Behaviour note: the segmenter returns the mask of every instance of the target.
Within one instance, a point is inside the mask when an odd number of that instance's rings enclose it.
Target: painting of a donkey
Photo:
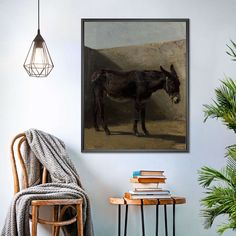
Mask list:
[[[151,70],[120,72],[112,70],[103,69],[98,71],[95,71],[92,75],[92,87],[94,99],[93,112],[94,126],[97,131],[99,130],[98,120],[98,116],[100,115],[100,119],[104,130],[107,135],[110,135],[110,132],[104,118],[104,96],[108,96],[113,100],[121,101],[132,100],[134,101],[135,114],[133,126],[133,131],[136,136],[142,136],[138,131],[137,126],[138,122],[141,118],[142,129],[145,135],[149,135],[145,125],[145,109],[147,100],[151,97],[152,93],[156,92],[157,90],[164,89],[169,96],[175,104],[180,102],[180,82],[177,74],[173,65],[170,65],[170,72],[166,71],[161,65],[160,67],[161,71]]]

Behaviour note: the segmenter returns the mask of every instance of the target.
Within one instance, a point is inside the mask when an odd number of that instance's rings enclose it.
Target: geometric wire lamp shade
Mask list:
[[[33,41],[29,50],[26,58],[24,63],[24,67],[27,72],[29,76],[38,77],[45,77],[49,75],[54,66],[52,61],[46,44],[43,38],[40,33],[40,32],[39,28],[38,31],[37,35]]]

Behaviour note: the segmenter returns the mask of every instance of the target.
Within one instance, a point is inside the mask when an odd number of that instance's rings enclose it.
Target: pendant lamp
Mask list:
[[[54,66],[46,44],[43,38],[40,33],[40,4],[39,0],[38,1],[38,27],[37,34],[33,41],[31,45],[24,63],[24,67],[28,74],[33,77],[47,77],[53,68]]]

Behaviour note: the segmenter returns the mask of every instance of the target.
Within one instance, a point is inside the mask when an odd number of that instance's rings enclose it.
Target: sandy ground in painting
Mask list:
[[[108,126],[110,130],[112,135],[108,136],[102,131],[97,132],[92,128],[85,128],[84,133],[84,149],[88,151],[97,150],[95,151],[110,150],[110,151],[125,150],[139,149],[143,150],[147,149],[152,150],[183,150],[183,152],[186,148],[186,121],[147,121],[146,126],[150,133],[150,136],[137,137],[132,134],[132,125],[131,123],[112,126]],[[141,131],[140,126],[138,131]]]

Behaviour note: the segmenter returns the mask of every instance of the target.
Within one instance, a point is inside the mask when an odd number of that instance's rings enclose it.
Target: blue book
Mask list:
[[[133,171],[132,177],[145,176],[163,176],[164,171],[147,170],[136,170],[138,171]]]

